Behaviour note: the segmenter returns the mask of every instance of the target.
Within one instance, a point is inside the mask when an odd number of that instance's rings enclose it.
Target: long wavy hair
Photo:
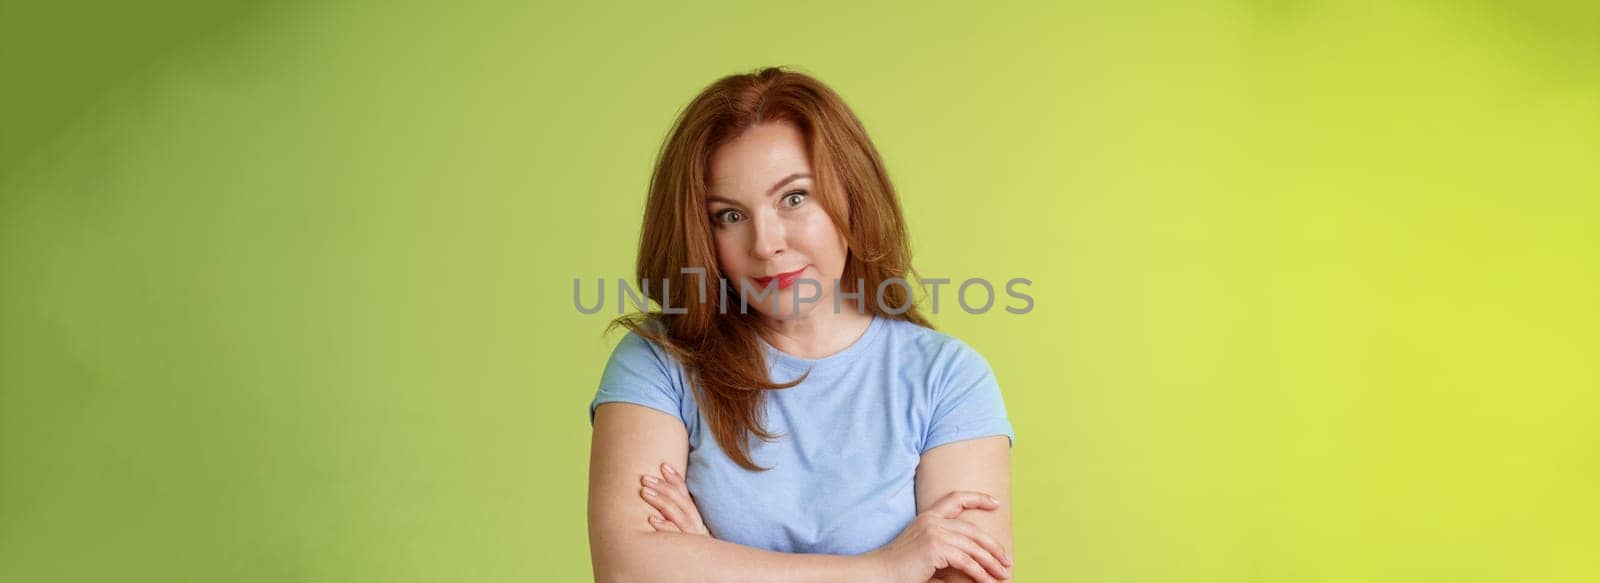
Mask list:
[[[770,122],[792,122],[805,138],[816,184],[815,195],[847,242],[847,258],[839,286],[843,293],[862,293],[859,300],[869,314],[913,322],[932,329],[903,285],[879,285],[892,278],[912,282],[909,239],[898,199],[881,158],[859,120],[834,91],[811,76],[782,67],[767,67],[755,72],[725,76],[702,90],[679,115],[661,147],[650,181],[636,264],[639,289],[662,309],[626,315],[614,320],[606,331],[622,326],[660,346],[683,367],[712,434],[728,456],[746,470],[765,471],[750,459],[750,435],[769,442],[780,436],[761,427],[765,391],[792,388],[806,377],[787,383],[773,383],[758,338],[759,312],[741,310],[738,282],[726,282],[718,265],[711,220],[705,210],[713,152],[754,126]],[[663,291],[662,281],[670,281],[672,307]],[[702,289],[715,302],[698,301]],[[683,270],[687,268],[703,269],[704,276]]]

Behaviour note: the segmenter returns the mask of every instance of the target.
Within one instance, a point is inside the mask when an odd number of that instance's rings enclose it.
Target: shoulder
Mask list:
[[[648,406],[676,416],[681,420],[688,418],[684,411],[685,401],[691,399],[685,390],[682,370],[663,348],[643,335],[630,330],[615,346],[602,373],[594,399],[590,403],[591,420],[599,405],[609,402],[628,402]]]
[[[661,346],[636,332],[630,330],[619,340],[613,349],[610,357],[612,361],[621,360],[648,361],[665,361],[668,357],[667,353]]]
[[[661,345],[636,331],[628,329],[612,350],[610,361],[625,361],[652,362],[665,365],[672,360],[669,354]],[[663,329],[660,323],[654,320],[646,320],[639,325],[649,332],[661,332]]]
[[[951,334],[922,327],[910,322],[903,322],[898,325],[913,356],[906,361],[920,359],[917,366],[927,371],[917,396],[926,425],[918,450],[924,453],[933,448],[949,443],[985,436],[1014,436],[1007,414],[999,383],[986,358],[967,342]]]
[[[622,384],[638,384],[642,382],[663,388],[680,389],[677,385],[681,377],[681,368],[670,352],[649,335],[663,332],[663,327],[655,320],[647,320],[639,323],[640,330],[629,329],[617,343],[609,356],[602,379],[601,385]]]
[[[616,344],[609,357],[602,380],[602,384],[620,381],[625,382],[635,382],[647,380],[664,385],[677,385],[680,381],[682,369],[678,361],[669,351],[652,339],[633,331],[628,331]]]
[[[893,332],[898,360],[906,366],[926,370],[926,386],[936,393],[949,384],[993,375],[988,362],[977,349],[954,335],[922,326],[906,320],[892,320],[890,324]]]
[[[948,333],[919,325],[905,320],[891,320],[890,325],[894,332],[901,350],[926,359],[929,364],[969,365],[983,361],[982,355],[968,343],[957,337]]]

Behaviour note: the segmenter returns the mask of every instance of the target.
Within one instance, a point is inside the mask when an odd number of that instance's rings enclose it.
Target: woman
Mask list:
[[[994,376],[982,356],[959,340],[933,330],[911,302],[909,246],[901,209],[880,158],[857,118],[833,91],[809,76],[777,67],[721,79],[701,92],[681,114],[664,145],[650,184],[637,264],[638,287],[664,309],[617,320],[630,331],[613,351],[590,409],[593,432],[589,493],[590,548],[597,580],[609,581],[997,581],[1011,578],[1010,448],[1014,435]]]

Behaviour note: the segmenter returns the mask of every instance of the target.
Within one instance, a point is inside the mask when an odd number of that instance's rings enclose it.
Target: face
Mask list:
[[[806,318],[816,309],[833,310],[833,284],[843,274],[847,253],[847,244],[813,192],[814,180],[803,133],[787,121],[759,124],[717,150],[711,160],[711,181],[706,212],[710,215],[719,265],[732,289],[739,289],[750,307],[769,318],[787,320]],[[775,293],[757,301],[768,284],[763,278],[773,278]],[[818,297],[816,301],[795,301],[799,299]],[[851,304],[841,303],[841,310],[850,309]],[[738,306],[730,306],[729,313],[734,313]],[[753,293],[742,292],[747,285]]]

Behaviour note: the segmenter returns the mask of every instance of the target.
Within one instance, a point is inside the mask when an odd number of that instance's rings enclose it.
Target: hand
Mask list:
[[[710,535],[688,491],[682,476],[675,471],[670,464],[662,463],[661,468],[661,477],[646,475],[641,477],[641,497],[658,512],[647,519],[658,532],[679,532],[687,534]]]
[[[989,583],[1010,578],[1011,560],[997,540],[982,531],[974,524],[957,518],[964,509],[975,508],[991,510],[999,507],[998,500],[982,492],[958,491],[947,494],[926,511],[920,514],[890,543],[865,555],[877,564],[884,581],[926,583],[938,571],[947,567],[955,569],[979,583]]]

